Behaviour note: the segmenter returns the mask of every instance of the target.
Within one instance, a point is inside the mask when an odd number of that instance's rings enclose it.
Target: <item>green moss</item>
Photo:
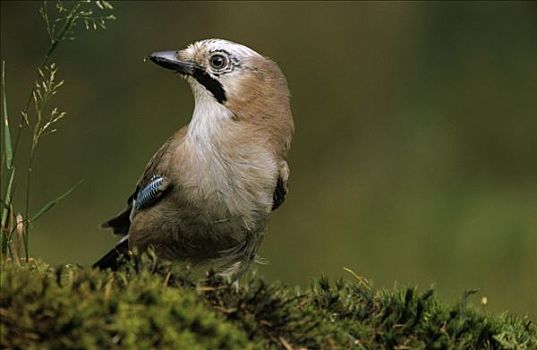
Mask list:
[[[536,327],[527,319],[505,315],[486,316],[465,303],[469,293],[457,305],[451,306],[440,303],[431,289],[421,294],[414,288],[375,291],[364,283],[338,281],[332,284],[322,277],[304,292],[278,284],[268,284],[260,279],[244,280],[238,292],[212,275],[200,282],[195,282],[186,272],[170,266],[157,264],[151,256],[130,263],[125,269],[115,273],[70,266],[53,268],[39,261],[21,266],[6,263],[2,267],[0,308],[1,316],[1,345],[8,348],[80,348],[95,349],[110,348],[133,349],[159,348],[202,349],[244,349],[305,347],[309,349],[390,349],[394,348],[463,349],[533,349],[537,347]]]

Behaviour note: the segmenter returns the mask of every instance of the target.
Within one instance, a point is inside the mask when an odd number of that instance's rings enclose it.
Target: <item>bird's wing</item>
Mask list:
[[[272,211],[276,210],[284,201],[287,195],[289,188],[288,180],[289,176],[289,168],[287,163],[284,159],[279,166],[279,174],[274,192],[273,193],[273,202]]]
[[[117,270],[121,265],[122,263],[120,258],[128,256],[128,235],[126,235],[117,243],[115,247],[111,250],[95,263],[93,264],[93,268],[105,269],[109,268],[113,270]]]
[[[138,212],[142,210],[151,206],[161,198],[169,187],[169,182],[164,176],[155,174],[153,174],[148,183],[142,187],[137,191],[130,204],[131,210],[129,214],[129,220],[131,221]]]
[[[152,206],[164,197],[168,193],[172,186],[169,180],[169,164],[177,144],[184,136],[186,132],[186,128],[182,128],[173,136],[167,140],[153,156],[147,165],[145,170],[138,183],[135,190],[127,200],[127,208],[115,217],[102,224],[101,228],[111,228],[115,234],[122,235],[127,235],[132,220],[137,213]]]

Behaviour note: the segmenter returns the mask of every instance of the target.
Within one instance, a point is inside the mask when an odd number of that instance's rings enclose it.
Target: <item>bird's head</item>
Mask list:
[[[149,56],[150,60],[159,65],[177,72],[188,81],[192,88],[197,104],[213,105],[216,109],[223,107],[230,111],[231,119],[248,121],[256,124],[270,123],[274,125],[285,124],[287,128],[292,130],[292,120],[289,102],[289,93],[286,80],[276,63],[253,50],[243,45],[220,39],[209,39],[196,42],[181,50],[154,52]]]

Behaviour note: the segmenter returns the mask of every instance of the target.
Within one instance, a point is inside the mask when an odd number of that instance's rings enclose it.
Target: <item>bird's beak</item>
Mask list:
[[[153,62],[165,68],[169,69],[174,70],[180,73],[189,75],[193,75],[197,66],[195,64],[177,59],[177,51],[161,51],[150,54],[149,59]]]

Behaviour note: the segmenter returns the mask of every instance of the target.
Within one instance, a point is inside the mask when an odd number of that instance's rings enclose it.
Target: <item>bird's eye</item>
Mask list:
[[[227,58],[224,56],[220,54],[214,54],[210,59],[210,63],[213,69],[221,69],[225,67],[227,63]]]

